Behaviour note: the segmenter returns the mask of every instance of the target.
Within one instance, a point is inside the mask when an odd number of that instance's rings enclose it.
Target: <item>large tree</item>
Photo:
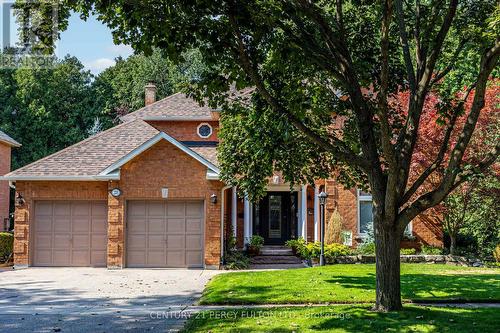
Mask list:
[[[115,40],[131,45],[137,50],[150,52],[155,46],[166,52],[176,61],[185,49],[198,48],[210,71],[194,87],[195,97],[208,97],[212,105],[222,105],[224,110],[221,151],[223,178],[254,197],[262,193],[267,176],[277,169],[290,181],[303,183],[339,170],[341,178],[348,185],[365,183],[372,193],[376,247],[376,309],[381,310],[401,309],[399,243],[406,225],[421,212],[436,205],[472,174],[481,172],[496,160],[498,145],[474,166],[464,162],[463,158],[483,106],[488,79],[496,67],[500,51],[499,29],[500,11],[495,0],[335,0],[258,0],[154,0],[146,1],[64,0],[61,18],[68,17],[63,11],[72,9],[87,15],[91,12],[113,29]],[[444,139],[434,162],[411,183],[409,176],[423,109],[427,96],[437,90],[443,100],[442,115]],[[464,85],[470,88],[460,94],[464,99],[474,89],[474,98],[465,123],[455,143],[449,143],[449,137],[463,108],[462,100],[450,101]],[[401,117],[391,103],[396,91],[410,92],[406,115]],[[435,188],[415,195],[437,168],[444,168],[444,175]],[[238,88],[256,87],[252,98],[225,98],[234,86]],[[444,164],[443,154],[451,148],[450,157]]]
[[[113,120],[117,122],[119,116],[132,112],[144,106],[144,86],[150,82],[154,82],[157,88],[157,99],[162,99],[181,89],[185,84],[197,80],[205,70],[199,54],[196,50],[190,50],[184,53],[185,61],[176,65],[163,56],[159,50],[155,49],[151,55],[135,54],[126,59],[117,58],[114,66],[108,68],[98,75],[92,85],[98,106],[107,117],[107,121]],[[108,123],[104,124],[109,127]]]
[[[86,70],[78,59],[69,56],[62,59],[47,59],[45,68],[35,67],[5,68],[0,70],[0,128],[22,143],[22,147],[13,150],[13,167],[18,168],[64,148],[81,140],[88,136],[88,132],[97,117],[101,116],[100,112],[95,106],[91,85],[92,74]]]

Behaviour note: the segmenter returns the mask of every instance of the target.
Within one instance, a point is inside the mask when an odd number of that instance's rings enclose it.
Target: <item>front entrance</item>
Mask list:
[[[272,245],[280,245],[285,243],[285,241],[296,237],[297,229],[297,192],[268,192],[266,196],[254,207],[254,214],[253,233],[262,236],[265,244]]]

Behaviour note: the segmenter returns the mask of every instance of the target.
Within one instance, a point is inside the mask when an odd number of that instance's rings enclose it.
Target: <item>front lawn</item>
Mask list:
[[[500,325],[500,317],[496,308],[478,308],[470,309],[406,306],[403,311],[391,313],[378,313],[370,311],[370,306],[343,306],[301,307],[296,307],[265,309],[246,309],[215,311],[207,311],[195,315],[187,322],[184,331],[189,333],[194,332],[312,332],[323,331],[344,333],[351,332],[450,332],[456,333],[469,332],[497,332]]]
[[[277,304],[300,303],[353,303],[374,302],[375,296],[375,264],[348,264],[346,265],[333,265],[322,267],[271,271],[226,273],[216,276],[207,286],[200,301],[201,304]],[[403,264],[401,270],[401,284],[403,301],[473,301],[500,302],[500,270],[494,269],[461,267],[445,265],[423,264]]]

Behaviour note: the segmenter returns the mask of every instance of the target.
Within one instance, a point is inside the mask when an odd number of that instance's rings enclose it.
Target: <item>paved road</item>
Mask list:
[[[31,268],[23,270],[0,270],[0,332],[169,332],[179,331],[186,319],[185,310],[196,302],[208,280],[221,271],[197,270],[170,270],[136,269],[112,270],[93,268]]]

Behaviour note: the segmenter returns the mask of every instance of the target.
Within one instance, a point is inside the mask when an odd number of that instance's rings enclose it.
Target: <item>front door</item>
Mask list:
[[[296,210],[297,194],[288,192],[268,192],[255,208],[254,214],[254,233],[261,235],[264,239],[265,244],[275,245],[284,244],[285,241],[294,237],[296,226]]]

